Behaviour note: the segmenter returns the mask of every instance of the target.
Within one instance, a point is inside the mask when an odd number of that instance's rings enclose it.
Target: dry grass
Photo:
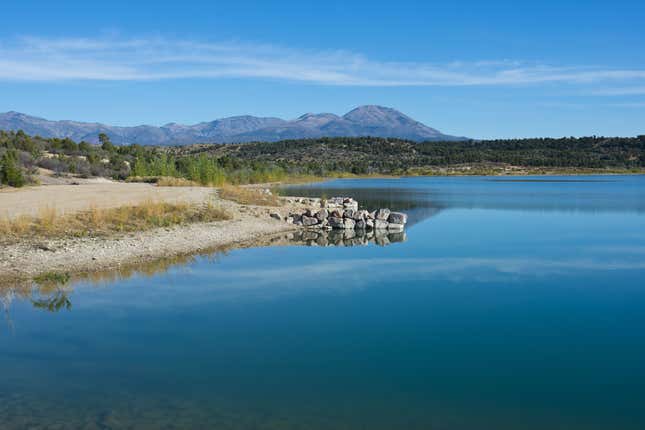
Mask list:
[[[144,183],[157,184],[158,186],[175,187],[198,187],[203,186],[196,182],[182,178],[177,177],[157,176],[147,176],[143,177],[139,176],[135,176],[126,178],[126,182]]]
[[[159,186],[182,187],[186,187],[203,186],[196,182],[182,178],[172,177],[159,177],[156,183]]]
[[[37,216],[22,216],[15,219],[8,219],[0,220],[0,242],[9,243],[29,238],[46,238],[94,236],[98,236],[121,232],[141,231],[153,228],[200,222],[210,222],[230,219],[231,217],[226,211],[209,203],[201,205],[193,205],[182,203],[171,203],[149,201],[139,205],[105,209],[93,207],[86,211],[68,215],[59,215],[54,208],[42,208]]]
[[[219,194],[221,198],[239,203],[239,204],[265,206],[280,206],[280,199],[275,195],[266,193],[262,190],[255,188],[234,186],[230,185],[225,185],[220,188]]]

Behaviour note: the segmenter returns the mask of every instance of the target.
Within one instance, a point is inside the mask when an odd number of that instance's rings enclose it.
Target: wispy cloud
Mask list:
[[[361,86],[429,86],[522,85],[547,83],[592,84],[602,82],[637,85],[645,81],[645,69],[622,69],[584,66],[567,67],[526,63],[512,60],[496,61],[456,62],[441,64],[422,62],[391,62],[374,60],[360,54],[346,51],[318,51],[296,50],[278,46],[233,42],[211,43],[160,38],[125,39],[116,37],[100,38],[57,38],[24,37],[0,44],[0,80],[25,81],[104,80],[115,81],[180,79],[195,78],[213,79],[222,78],[257,78],[286,80],[328,85]]]
[[[645,95],[645,85],[641,86],[624,87],[614,88],[606,88],[595,90],[593,91],[593,95],[606,96],[618,96],[641,95]]]

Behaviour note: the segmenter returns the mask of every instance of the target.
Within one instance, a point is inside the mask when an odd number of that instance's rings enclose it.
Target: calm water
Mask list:
[[[644,429],[645,421],[645,177],[603,177],[496,180],[492,178],[421,178],[394,180],[343,180],[288,190],[293,194],[354,196],[370,208],[386,205],[411,214],[405,241],[388,241],[389,245],[319,247],[298,245],[238,250],[214,257],[199,257],[155,274],[151,268],[123,279],[76,282],[64,288],[37,288],[29,294],[5,294],[6,321],[0,320],[0,429],[17,428],[419,429]]]

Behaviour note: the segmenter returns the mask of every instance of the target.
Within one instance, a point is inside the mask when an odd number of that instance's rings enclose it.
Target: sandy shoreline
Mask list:
[[[111,238],[71,238],[42,241],[25,242],[4,247],[0,252],[0,280],[12,280],[27,279],[46,272],[89,272],[116,269],[125,264],[143,263],[166,257],[199,252],[220,247],[228,247],[260,239],[268,235],[295,229],[297,227],[266,217],[270,219],[256,219],[248,218],[204,224],[195,224],[138,232]]]
[[[57,195],[60,208],[67,212],[84,209],[91,203],[86,199],[80,199],[78,195],[90,195],[98,199],[103,194],[107,201],[132,204],[155,196],[155,200],[201,202],[209,200],[233,216],[231,220],[208,223],[199,223],[120,234],[107,237],[71,237],[51,239],[32,239],[0,247],[0,283],[31,279],[40,274],[49,272],[64,273],[81,273],[107,271],[120,268],[124,265],[133,265],[181,255],[197,254],[201,252],[223,248],[247,247],[264,241],[272,235],[298,229],[299,227],[271,218],[270,213],[277,212],[284,216],[289,212],[296,209],[302,210],[308,205],[287,203],[279,207],[269,207],[239,204],[213,196],[213,189],[188,189],[176,188],[164,190],[145,184],[119,184],[101,188],[102,193],[95,194],[95,185],[67,186],[47,186],[45,190],[31,190],[0,194],[0,202],[7,212],[18,213],[32,213],[38,200],[23,198],[21,207],[7,206],[8,196],[17,201],[16,196],[42,195],[46,192]],[[73,192],[74,199],[64,199]],[[72,203],[65,207],[66,200]]]

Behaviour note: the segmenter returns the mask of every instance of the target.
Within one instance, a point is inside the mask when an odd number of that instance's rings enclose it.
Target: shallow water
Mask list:
[[[352,195],[369,209],[385,205],[411,214],[405,237],[382,246],[346,240],[323,242],[342,246],[311,246],[319,242],[300,239],[292,245],[239,250],[212,257],[197,257],[159,272],[147,269],[126,278],[103,281],[77,281],[68,286],[36,288],[28,294],[5,290],[5,322],[0,321],[0,429],[44,428],[407,429],[641,429],[645,427],[645,192],[644,176],[547,178],[418,178],[336,181],[285,190],[288,194],[320,196]]]

